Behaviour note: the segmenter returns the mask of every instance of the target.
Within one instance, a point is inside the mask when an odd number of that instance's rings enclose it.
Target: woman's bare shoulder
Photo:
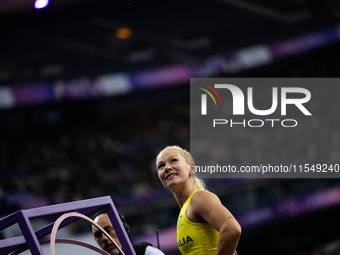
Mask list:
[[[220,204],[221,203],[220,200],[217,195],[209,191],[205,190],[199,190],[192,196],[190,204],[194,207],[198,206],[198,207],[216,204]]]

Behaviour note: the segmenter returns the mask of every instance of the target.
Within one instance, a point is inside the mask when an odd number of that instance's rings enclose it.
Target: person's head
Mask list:
[[[95,240],[100,247],[102,249],[106,251],[112,255],[116,255],[121,254],[115,246],[98,228],[93,225],[92,226],[92,232]],[[94,216],[93,219],[100,226],[109,234],[118,245],[122,250],[122,247],[120,243],[116,233],[113,227],[108,215],[105,211],[101,211]],[[127,232],[129,236],[129,227],[125,221],[123,216],[121,214],[120,216],[122,221],[126,231],[128,231]]]
[[[203,180],[199,178],[195,175],[195,170],[196,166],[192,157],[190,153],[186,150],[178,146],[167,146],[159,153],[156,159],[156,168],[158,171],[158,175],[160,180],[165,188],[171,188],[176,182],[176,176],[180,177],[182,182],[192,182],[197,188],[201,190],[205,190],[206,188]]]

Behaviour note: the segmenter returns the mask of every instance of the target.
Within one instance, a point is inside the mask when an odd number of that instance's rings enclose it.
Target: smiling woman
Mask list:
[[[168,146],[159,153],[156,159],[156,167],[158,171],[158,176],[164,187],[171,190],[177,202],[181,209],[177,222],[177,235],[178,247],[181,253],[190,255],[194,254],[201,255],[206,254],[210,255],[214,254],[218,255],[222,254],[227,255],[231,255],[235,252],[241,232],[241,227],[227,208],[222,205],[218,197],[214,194],[205,190],[204,182],[195,176],[195,170],[196,166],[189,152],[178,146]]]
[[[190,163],[194,163],[194,161],[190,153],[186,150],[178,146],[168,146],[161,152],[159,154],[157,158],[161,155],[162,152],[168,150],[172,150],[176,152],[181,156],[182,156],[187,164],[190,165]],[[202,190],[206,190],[206,187],[204,181],[196,176],[194,173],[195,173],[195,168],[191,169],[190,170],[189,176],[192,177],[195,184],[198,189]],[[176,162],[177,160],[177,158],[175,157],[171,159],[173,160],[171,161]],[[159,169],[160,166],[156,165],[157,169]],[[157,161],[156,164],[161,163],[163,163]]]

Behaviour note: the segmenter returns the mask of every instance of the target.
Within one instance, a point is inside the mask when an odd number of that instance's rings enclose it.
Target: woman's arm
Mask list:
[[[236,249],[241,232],[241,227],[239,224],[227,208],[223,206],[218,197],[215,194],[204,191],[193,194],[188,210],[188,219],[192,218],[194,220],[200,220],[200,218],[208,223],[219,232],[219,237],[216,255],[232,255]]]

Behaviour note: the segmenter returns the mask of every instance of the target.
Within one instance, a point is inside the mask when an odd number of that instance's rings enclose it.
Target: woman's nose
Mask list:
[[[166,164],[165,167],[165,172],[169,172],[167,171],[171,170],[171,166],[168,164]]]

